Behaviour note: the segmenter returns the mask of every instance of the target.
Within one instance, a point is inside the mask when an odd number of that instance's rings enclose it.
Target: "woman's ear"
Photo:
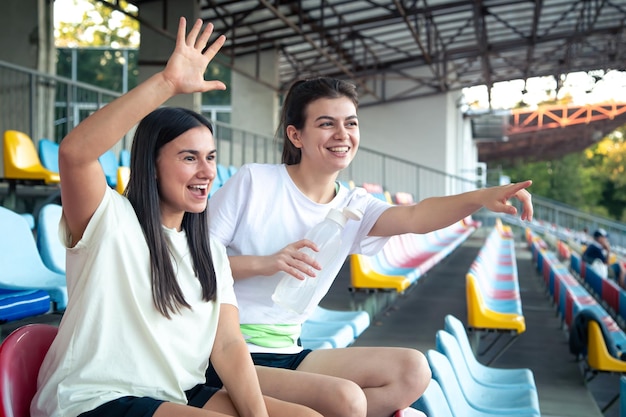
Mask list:
[[[302,144],[300,138],[300,134],[298,130],[293,125],[289,125],[288,127],[287,125],[286,132],[287,136],[293,145],[297,148],[301,148]]]

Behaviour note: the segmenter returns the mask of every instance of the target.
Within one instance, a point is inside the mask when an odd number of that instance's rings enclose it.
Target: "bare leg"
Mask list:
[[[324,349],[311,352],[296,370],[343,378],[354,382],[362,388],[367,399],[367,417],[387,417],[392,415],[396,410],[408,407],[421,396],[426,389],[431,378],[431,372],[426,358],[422,353],[414,349],[386,347],[351,347],[342,349]]]
[[[345,379],[313,373],[268,367],[256,366],[257,372],[262,391],[265,395],[287,401],[304,405],[316,410],[325,417],[365,417],[367,412],[367,404],[364,392],[356,383]]]
[[[173,416],[180,417],[238,417],[239,415],[225,390],[221,390],[211,397],[204,407],[200,408],[168,402],[161,404],[154,413],[154,417],[169,417]],[[301,405],[286,402],[265,396],[264,398],[270,417],[323,417],[318,413],[311,409]]]
[[[322,417],[319,413],[305,406],[288,402],[265,396],[264,398],[268,412],[271,417]],[[221,390],[212,396],[203,408],[204,412],[210,411],[220,413],[230,416],[239,416],[237,411],[225,390]]]

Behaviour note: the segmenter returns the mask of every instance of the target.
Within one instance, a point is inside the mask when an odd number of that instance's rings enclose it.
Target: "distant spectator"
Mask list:
[[[594,240],[590,242],[583,254],[582,259],[603,278],[610,278],[617,281],[622,288],[626,288],[624,279],[625,271],[618,261],[610,265],[609,266],[611,248],[608,238],[608,234],[604,229],[600,228],[594,232],[593,236]]]
[[[589,245],[593,240],[593,239],[590,235],[587,227],[584,227],[583,229],[575,234],[575,240],[584,245]]]

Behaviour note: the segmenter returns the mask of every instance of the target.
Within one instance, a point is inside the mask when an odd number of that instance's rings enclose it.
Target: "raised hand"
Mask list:
[[[223,45],[226,39],[224,35],[219,36],[212,44],[208,45],[209,40],[213,32],[213,24],[209,23],[202,31],[202,20],[198,19],[188,34],[186,34],[186,19],[181,16],[177,33],[176,46],[163,72],[164,79],[171,84],[175,94],[202,92],[214,90],[223,90],[227,87],[220,81],[214,80],[208,81],[203,78],[208,65]]]

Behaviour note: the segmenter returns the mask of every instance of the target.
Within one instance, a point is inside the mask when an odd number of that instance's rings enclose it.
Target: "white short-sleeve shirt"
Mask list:
[[[211,240],[211,248],[218,281],[217,302],[204,302],[201,286],[194,272],[185,233],[164,228],[178,281],[190,308],[182,308],[179,314],[172,314],[171,319],[165,317],[155,308],[152,296],[149,254],[143,233],[130,202],[113,190],[108,190],[89,223],[82,238],[74,247],[67,250],[67,277],[69,300],[56,337],[43,363],[38,380],[38,391],[31,405],[32,417],[73,416],[91,410],[104,403],[123,396],[145,396],[186,404],[185,391],[205,381],[205,372],[214,341],[219,317],[219,304],[226,303],[236,305],[230,268],[224,246]],[[67,227],[61,219],[60,232],[67,246],[70,241]]]

